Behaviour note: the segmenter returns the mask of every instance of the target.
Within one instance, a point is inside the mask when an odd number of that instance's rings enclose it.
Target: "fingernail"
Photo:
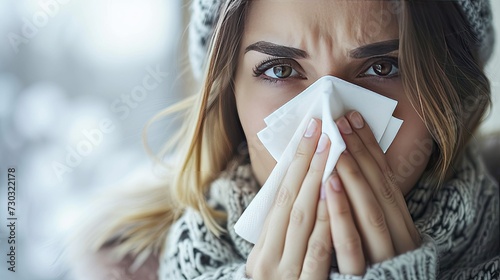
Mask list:
[[[329,182],[329,183],[332,189],[337,192],[341,192],[342,190],[341,181],[340,183],[340,178],[335,174],[334,174],[330,177]]]
[[[340,130],[343,134],[351,134],[352,132],[352,130],[346,118],[345,117],[341,117],[337,122],[337,125]]]
[[[364,122],[361,116],[358,112],[355,111],[350,114],[350,119],[352,124],[356,129],[360,129],[363,128],[364,124]]]
[[[315,119],[311,119],[311,120],[308,125],[308,126],[304,135],[304,137],[308,138],[312,137],[316,130],[317,130],[318,124],[317,126],[317,121]]]
[[[320,138],[316,149],[316,153],[318,154],[324,151],[326,148],[328,144],[328,137],[327,135],[323,133]]]
[[[324,184],[322,184],[320,191],[320,199],[322,200],[326,199],[326,193]]]

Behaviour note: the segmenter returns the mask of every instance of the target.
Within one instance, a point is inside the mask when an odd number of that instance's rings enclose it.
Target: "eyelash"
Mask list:
[[[300,68],[299,64],[295,60],[287,58],[272,58],[272,57],[264,60],[256,65],[253,70],[254,77],[259,77],[264,80],[272,83],[285,82],[290,79],[297,79],[295,78],[305,79],[305,77],[298,71],[294,68]],[[373,78],[377,80],[375,81],[382,82],[395,78],[399,76],[399,73],[388,76],[367,75],[365,74],[368,70],[375,65],[385,63],[389,63],[399,71],[398,58],[393,56],[382,56],[378,57],[371,58],[368,67],[364,67],[362,73],[359,77],[364,78]],[[290,67],[298,73],[299,77],[273,78],[263,74],[268,70],[279,66],[286,66]]]
[[[286,80],[298,78],[301,79],[306,79],[300,72],[295,69],[300,68],[299,64],[295,60],[287,58],[275,58],[271,57],[264,60],[256,65],[253,69],[253,77],[259,77],[266,81],[274,83],[285,82]],[[279,78],[273,78],[263,74],[268,70],[280,66],[287,66],[291,68],[298,73],[299,77],[290,77],[281,79]]]
[[[375,57],[369,60],[368,63],[368,67],[365,67],[362,75],[361,73],[359,77],[364,78],[373,78],[377,80],[378,81],[383,82],[383,81],[399,77],[399,65],[398,58],[393,56],[381,56],[379,57]],[[378,64],[382,64],[383,63],[389,63],[398,70],[397,74],[393,74],[388,76],[368,75],[364,74],[368,71],[374,66]]]

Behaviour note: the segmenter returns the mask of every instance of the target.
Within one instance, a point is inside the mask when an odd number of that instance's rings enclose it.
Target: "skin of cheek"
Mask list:
[[[396,137],[386,153],[386,158],[391,169],[395,177],[396,182],[404,195],[408,193],[422,175],[427,165],[432,152],[433,142],[431,135],[415,109],[413,107],[401,88],[401,93],[398,99],[398,104],[394,116],[404,121]]]
[[[398,104],[393,114],[394,117],[401,119],[403,123],[395,138],[386,153],[386,159],[398,185],[404,195],[411,191],[412,188],[422,175],[427,165],[433,149],[433,141],[430,133],[419,115],[422,113],[414,109],[404,91],[404,89],[400,79],[396,81],[391,82],[389,86],[387,84],[358,82],[358,85],[378,93],[391,99],[398,101]]]
[[[237,110],[247,142],[250,158],[255,176],[260,185],[262,186],[276,164],[276,162],[257,136],[258,132],[266,127],[264,119],[282,105],[271,102],[264,102],[266,92],[264,87],[259,87],[259,84],[243,75],[252,75],[242,70],[238,70],[235,79],[235,95]],[[244,62],[239,69],[248,69]]]

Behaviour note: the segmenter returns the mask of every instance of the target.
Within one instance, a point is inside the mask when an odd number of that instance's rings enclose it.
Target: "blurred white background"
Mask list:
[[[185,34],[183,14],[187,0],[44,0],[40,1],[22,0],[0,0],[0,138],[0,261],[0,279],[66,279],[64,263],[61,259],[61,236],[78,223],[77,216],[92,194],[114,185],[139,169],[151,167],[151,161],[143,149],[141,132],[148,119],[182,96],[183,89],[180,77],[184,55],[179,43]],[[16,274],[7,271],[7,239],[6,201],[7,171],[8,167],[15,167],[17,182]],[[492,82],[494,106],[490,116],[482,128],[485,133],[500,129],[500,44],[496,44],[496,53],[486,69]],[[170,130],[160,124],[151,131],[151,146],[158,147],[168,136]],[[500,41],[500,1],[493,1],[497,41]]]
[[[137,170],[152,167],[151,160],[143,149],[141,131],[149,119],[181,96],[179,42],[184,31],[181,0],[36,0],[0,0],[0,137],[0,232],[0,279],[66,279],[61,239],[69,229],[78,224],[77,216],[92,195],[110,186],[115,186]],[[15,167],[17,178],[16,273],[7,271],[7,219],[7,167]],[[150,145],[157,147],[168,135],[167,127],[153,126]]]

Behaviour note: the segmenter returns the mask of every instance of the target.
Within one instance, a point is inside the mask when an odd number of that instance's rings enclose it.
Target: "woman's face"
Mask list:
[[[237,109],[248,144],[253,171],[261,185],[267,179],[276,162],[255,135],[266,126],[263,119],[302,91],[322,76],[331,75],[376,92],[399,102],[393,116],[404,120],[402,127],[386,154],[389,163],[404,194],[408,192],[423,172],[430,156],[432,144],[430,134],[405,95],[397,67],[398,55],[398,23],[393,4],[389,1],[317,0],[252,0],[250,4],[245,24],[235,79],[235,94]]]

